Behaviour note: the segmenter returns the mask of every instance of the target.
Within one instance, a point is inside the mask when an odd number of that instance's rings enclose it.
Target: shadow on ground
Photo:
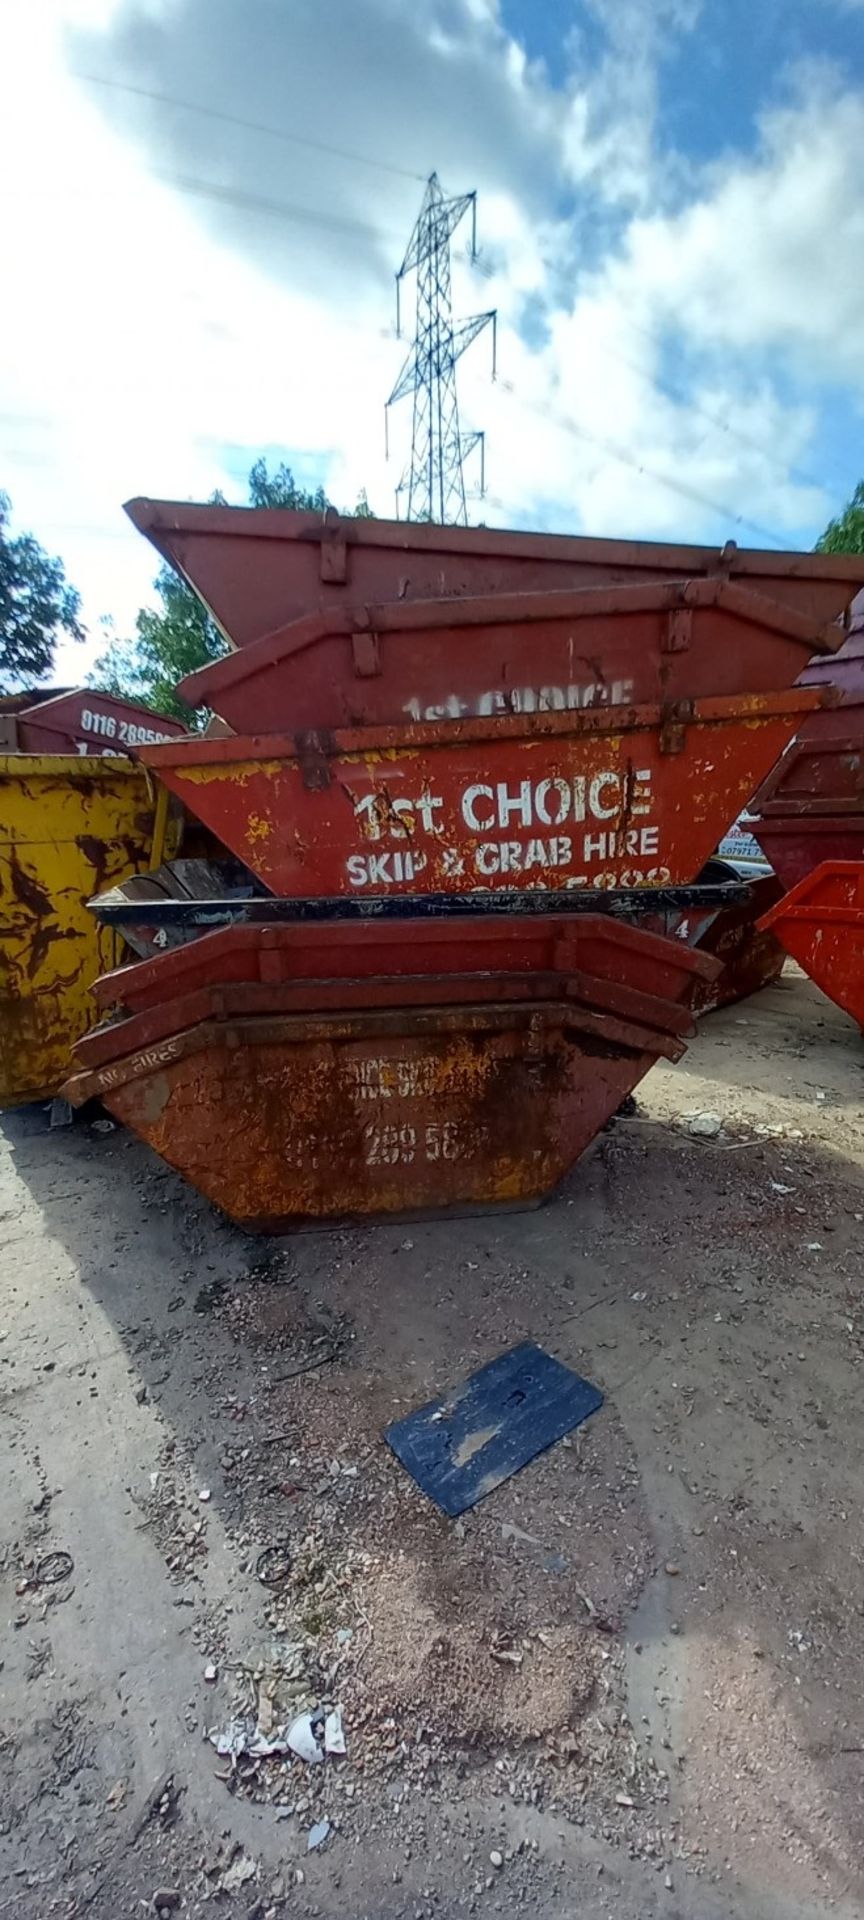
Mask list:
[[[457,1912],[483,1901],[599,1916],[809,1915],[861,1888],[864,1652],[859,1605],[861,1332],[856,1275],[864,1186],[860,1164],[803,1138],[692,1141],[650,1114],[650,1082],[642,1117],[606,1133],[543,1212],[257,1241],[234,1230],[121,1131],[47,1133],[44,1113],[8,1115],[2,1126],[21,1188],[2,1202],[18,1319],[3,1378],[18,1460],[23,1535],[51,1546],[73,1513],[81,1544],[66,1647],[94,1723],[91,1774],[145,1788],[159,1759],[187,1775],[187,1817],[218,1889],[237,1845],[257,1864],[266,1911],[302,1870],[322,1914],[344,1910],[343,1874],[358,1913]],[[424,1502],[382,1443],[385,1424],[523,1337],[536,1339],[604,1388],[606,1405],[589,1424],[454,1525]],[[202,1732],[285,1682],[285,1646],[304,1685],[340,1696],[348,1733],[348,1762],[307,1779],[267,1765],[225,1781]],[[697,1079],[767,1097],[755,1053],[736,1065],[734,1010],[689,1059]],[[189,1882],[190,1913],[204,1883],[185,1853],[184,1821],[156,1839]],[[285,1547],[291,1570],[277,1593],[255,1579],[260,1553]],[[852,1075],[849,1060],[804,1036],[809,1072]],[[66,1489],[35,1512],[50,1455],[70,1461]],[[337,1834],[324,1855],[306,1860],[306,1830],[320,1816]],[[10,1666],[20,1714],[33,1698],[24,1655]],[[245,1915],[260,1883],[234,1894],[229,1879],[219,1903]],[[110,1859],[96,1888],[101,1899],[126,1886]],[[580,1899],[568,1909],[560,1890],[579,1869]],[[17,1752],[22,1819],[30,1779]],[[93,1686],[102,1646],[111,1687]],[[781,1015],[766,993],[763,1036]]]

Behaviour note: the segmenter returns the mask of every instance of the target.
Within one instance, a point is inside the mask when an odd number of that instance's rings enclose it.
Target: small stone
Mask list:
[[[204,1670],[204,1680],[209,1684],[214,1684],[218,1678],[218,1670],[216,1666],[213,1662],[208,1662]]]
[[[499,1850],[493,1849],[489,1854],[490,1864],[496,1869],[500,1869],[503,1865],[503,1855]]]
[[[673,1562],[667,1562],[665,1565],[665,1571],[668,1576],[673,1577],[680,1575],[680,1569],[679,1565]]]
[[[154,1892],[152,1905],[157,1913],[166,1913],[175,1911],[181,1907],[181,1893],[178,1889],[162,1888]]]

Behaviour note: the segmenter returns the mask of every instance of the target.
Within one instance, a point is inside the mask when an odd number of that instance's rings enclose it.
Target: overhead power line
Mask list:
[[[263,122],[258,122],[160,90],[72,69],[71,76],[82,82],[174,107],[193,114],[357,164],[367,166],[413,182],[425,180],[421,173]],[[645,378],[646,383],[744,447],[766,459],[783,478],[830,493],[834,490],[800,466],[780,461],[772,448],[730,422],[724,421],[669,380],[647,372],[604,341],[598,343],[603,353]],[[295,206],[160,170],[157,175],[185,192],[295,221],[310,221],[340,231],[355,231],[380,240],[388,237],[367,225]],[[655,333],[627,317],[626,324],[656,347],[660,344]],[[495,270],[477,258],[471,264],[486,278]]]
[[[255,122],[234,114],[157,90],[110,78],[72,69],[71,76],[79,81],[167,105],[247,131],[263,135],[357,164],[365,165],[414,182],[424,180],[423,175],[390,163],[304,135],[299,134],[264,123]]]
[[[150,177],[174,185],[182,192],[214,200],[219,203],[249,211],[256,211],[294,222],[305,222],[341,233],[359,234],[378,243],[388,243],[395,237],[369,225],[346,216],[332,215],[317,209],[278,200],[174,172],[168,169],[151,169]]]
[[[409,181],[424,180],[421,173],[263,122],[259,122],[159,90],[72,69],[72,77],[84,83],[109,89],[174,107],[193,114],[357,164],[368,166]],[[154,175],[186,193],[297,222],[307,221],[341,232],[355,232],[378,241],[393,238],[361,222],[276,200],[158,169]],[[600,351],[643,377],[648,385],[702,419],[714,429],[770,462],[773,469],[785,479],[832,493],[826,483],[799,466],[779,460],[774,449],[729,421],[724,421],[670,380],[646,371],[603,340]],[[626,324],[656,347],[660,344],[655,333],[627,317]],[[485,277],[491,277],[494,269],[477,257],[471,264]]]
[[[834,489],[803,468],[780,459],[772,447],[734,424],[719,417],[701,402],[689,395],[686,390],[667,378],[644,368],[604,340],[598,340],[593,343],[607,357],[613,359],[644,380],[647,386],[664,395],[726,436],[737,441],[741,446],[759,455],[771,464],[775,472],[785,480],[808,486],[830,495]],[[641,336],[658,352],[663,343],[657,334],[623,314],[619,317],[630,331]],[[487,279],[494,278],[495,270],[489,263],[478,258],[473,264],[477,272]]]
[[[558,428],[582,440],[604,454],[684,498],[711,511],[729,524],[747,530],[776,547],[783,548],[785,543],[781,536],[713,498],[641,460],[635,450],[623,448],[593,433],[565,414],[558,414],[549,407],[530,401],[519,394],[512,381],[499,380],[498,385],[524,408]]]

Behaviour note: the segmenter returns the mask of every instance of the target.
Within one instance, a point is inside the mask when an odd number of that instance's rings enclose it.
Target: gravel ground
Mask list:
[[[373,1920],[530,1912],[633,1920],[803,1920],[862,1912],[864,1697],[861,1246],[864,1215],[864,1048],[855,1028],[794,971],[756,1000],[709,1017],[683,1063],[653,1070],[632,1116],[603,1135],[542,1212],[254,1241],[231,1228],[120,1129],[49,1132],[42,1109],[6,1116],[0,1129],[0,1386],[7,1470],[0,1492],[4,1710],[0,1727],[0,1916],[112,1919],[154,1911],[276,1920],[291,1913]],[[604,1388],[601,1413],[455,1523],[420,1496],[381,1440],[385,1424],[528,1336]],[[289,1754],[252,1752],[298,1712],[340,1706],[347,1751],[313,1767]]]

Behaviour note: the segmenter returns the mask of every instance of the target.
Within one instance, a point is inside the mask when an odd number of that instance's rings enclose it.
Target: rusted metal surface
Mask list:
[[[848,632],[840,647],[833,655],[813,660],[800,676],[800,684],[830,687],[834,690],[840,704],[844,706],[864,705],[864,598],[858,595],[850,610]]]
[[[699,579],[517,595],[501,595],[347,608],[308,617],[208,665],[181,681],[179,691],[190,704],[211,707],[238,733],[450,720],[472,715],[523,714],[775,691],[791,685],[817,647],[834,650],[842,637],[838,627],[823,628],[793,609],[720,579]]]
[[[140,1013],[172,996],[194,993],[203,987],[252,983],[264,985],[317,981],[444,978],[447,973],[588,973],[614,990],[678,999],[693,976],[693,961],[683,960],[677,944],[650,931],[634,939],[633,930],[595,913],[580,920],[538,920],[515,913],[500,920],[402,920],[372,923],[358,930],[350,921],[329,925],[285,925],[281,927],[226,927],[180,948],[105,975],[93,987],[98,1007],[121,1006]]]
[[[663,930],[634,932],[618,923],[590,913],[578,920],[533,918],[517,914],[496,919],[373,922],[359,929],[350,922],[321,927],[307,925],[230,927],[205,935],[186,946],[106,974],[93,987],[98,1006],[139,1012],[214,985],[259,984],[266,986],[373,980],[436,981],[440,989],[447,976],[554,973],[592,977],[611,995],[626,991],[667,1001],[680,999],[695,980],[706,984],[714,969],[683,952],[675,940],[659,937]]]
[[[714,956],[722,964],[722,970],[713,982],[707,982],[697,992],[694,1004],[698,1012],[710,1011],[749,997],[779,979],[785,960],[785,951],[775,935],[757,924],[782,895],[783,886],[775,874],[763,874],[753,878],[750,900],[721,910],[696,940],[697,951]]]
[[[184,834],[184,857],[132,876],[100,898],[123,902],[127,912],[117,918],[97,911],[97,918],[118,928],[134,954],[144,958],[183,943],[197,932],[192,924],[161,924],[143,917],[152,905],[196,903],[220,913],[229,907],[256,897],[267,897],[258,883],[240,864],[224,854],[217,859],[186,856],[186,839],[193,840],[188,830]]]
[[[305,981],[273,984],[258,982],[201,987],[94,1030],[77,1043],[76,1058],[88,1071],[153,1046],[204,1021],[293,1014],[347,1014],[380,1006],[392,1010],[431,1007],[443,1015],[445,1009],[492,1004],[499,1008],[512,1003],[568,1002],[587,998],[613,1038],[624,1023],[635,1023],[655,1033],[663,1049],[670,1034],[685,1038],[693,1032],[690,1009],[641,992],[588,976],[551,971],[485,974],[451,972],[442,976]]]
[[[804,816],[856,814],[864,811],[864,705],[821,710],[806,722],[752,800],[751,810],[761,820]]]
[[[810,716],[750,803],[756,817],[752,829],[765,855],[787,888],[795,885],[826,859],[856,860],[864,855],[864,706],[851,703]]]
[[[846,862],[826,861],[806,876],[765,915],[759,926],[773,934],[821,990],[864,1028],[864,860]]]
[[[607,1010],[593,980],[570,981],[567,1000],[396,1008],[382,1006],[380,981],[374,1010],[212,1018],[72,1079],[64,1090],[77,1104],[98,1094],[110,1110],[236,1221],[248,1228],[277,1231],[315,1220],[465,1207],[533,1204],[548,1193],[658,1056],[678,1058],[684,1046],[680,1007],[654,1002],[653,1025]],[[676,961],[685,993],[703,970],[682,947]]]
[[[182,724],[133,703],[85,687],[62,693],[24,709],[16,715],[17,750],[27,753],[98,755],[128,754],[131,748],[181,737],[186,731]]]
[[[364,924],[410,917],[430,921],[492,915],[541,917],[560,913],[570,917],[599,912],[615,920],[641,925],[646,919],[645,890],[493,890],[481,893],[342,896],[280,899],[263,891],[255,898],[188,899],[162,898],[130,902],[122,885],[97,896],[87,904],[99,920],[122,931],[137,925],[160,934],[159,946],[179,945],[205,932],[231,925],[323,924],[342,921]],[[659,931],[674,932],[683,911],[701,914],[746,900],[750,883],[745,878],[652,889],[650,896],[652,925],[656,919]]]
[[[832,690],[834,704],[819,709],[804,720],[795,739],[755,795],[750,809],[757,817],[752,828],[766,856],[788,889],[794,886],[825,860],[857,860],[864,857],[864,600],[860,595],[852,607],[850,633],[833,660],[811,662],[798,683]]]
[[[234,646],[242,646],[311,611],[344,605],[624,583],[718,574],[755,589],[823,623],[839,616],[864,581],[864,557],[738,549],[733,541],[722,549],[357,519],[275,510],[254,510],[138,499],[128,502],[126,512],[162,555],[196,589]]]
[[[114,931],[98,924],[86,906],[93,891],[148,865],[168,828],[164,792],[158,800],[153,781],[127,759],[15,755],[0,758],[0,1106],[7,1107],[54,1095],[69,1070],[72,1044],[91,1024],[95,1011],[90,989],[96,975],[117,963],[123,948]]]
[[[795,814],[786,818],[774,816],[754,822],[754,830],[764,853],[785,889],[792,889],[826,860],[846,862],[864,860],[864,812],[857,815],[852,813],[840,816]]]
[[[476,891],[540,886],[549,889],[661,887],[691,881],[819,694],[797,689],[785,694],[683,704],[676,709],[642,707],[327,733],[182,742],[140,750],[140,757],[271,890],[286,897]]]
[[[783,948],[770,933],[758,930],[756,922],[782,894],[782,885],[764,864],[756,871],[748,871],[746,887],[738,897],[711,906],[712,882],[725,877],[735,879],[738,870],[732,862],[716,858],[707,863],[699,879],[705,885],[706,904],[700,904],[698,887],[694,889],[692,902],[677,915],[646,913],[639,925],[682,941],[700,954],[716,957],[719,971],[695,989],[692,1004],[700,1014],[748,997],[779,977],[786,957]]]

